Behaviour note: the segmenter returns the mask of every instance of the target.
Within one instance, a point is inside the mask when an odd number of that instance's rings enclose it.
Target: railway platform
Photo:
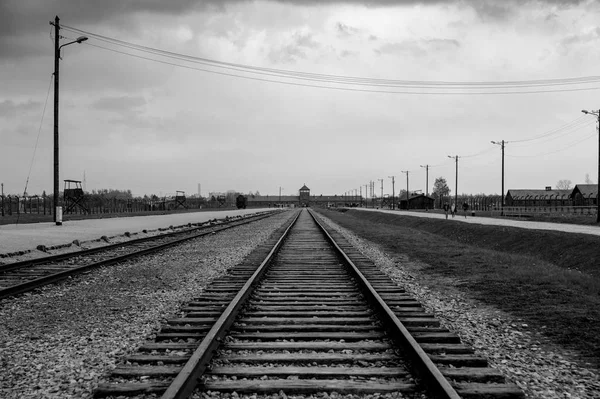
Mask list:
[[[600,226],[588,225],[580,225],[572,224],[516,220],[473,216],[472,217],[470,211],[465,219],[464,213],[461,211],[453,218],[448,214],[448,220],[465,223],[511,227],[538,230],[560,231],[570,233],[587,234],[600,236]],[[405,216],[421,217],[439,219],[446,219],[445,215],[442,213],[399,210],[391,210],[367,208],[350,208],[353,209],[363,211],[388,213]]]
[[[231,217],[255,213],[269,210],[273,211],[273,208],[256,209],[246,209],[219,211],[208,211],[159,215],[78,220],[70,221],[63,221],[62,226],[58,226],[53,223],[43,223],[0,225],[0,255],[18,252],[35,250],[40,245],[50,247],[68,244],[76,240],[83,242],[98,239],[104,236],[110,237],[127,233],[137,233],[146,230],[154,230],[171,226],[178,226],[190,223],[200,223],[215,219],[222,219],[227,216]]]

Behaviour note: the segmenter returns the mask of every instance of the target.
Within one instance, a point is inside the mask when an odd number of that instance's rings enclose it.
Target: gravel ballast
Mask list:
[[[101,377],[112,369],[122,356],[131,353],[153,333],[168,316],[176,313],[180,305],[194,299],[209,282],[240,262],[287,220],[291,217],[292,212],[284,212],[263,220],[195,240],[171,249],[122,264],[95,270],[62,283],[45,287],[31,293],[0,301],[0,397],[9,399],[24,398],[89,398]]]
[[[458,334],[463,342],[472,346],[481,354],[489,359],[491,366],[500,370],[511,380],[523,389],[528,398],[545,399],[595,399],[600,398],[600,375],[597,370],[579,363],[576,355],[551,344],[541,333],[530,330],[526,320],[517,319],[506,313],[476,301],[456,288],[456,282],[446,279],[433,279],[418,271],[423,267],[403,254],[387,254],[379,248],[377,244],[363,239],[321,215],[320,216],[325,222],[345,237],[354,246],[370,259],[384,272],[422,303],[423,307],[436,316],[444,326]]]

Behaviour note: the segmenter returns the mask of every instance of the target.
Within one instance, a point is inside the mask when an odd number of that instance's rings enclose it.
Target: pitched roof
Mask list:
[[[310,190],[305,184],[299,189],[302,190],[306,190],[310,191]]]
[[[584,197],[589,198],[590,196],[593,198],[597,197],[598,193],[598,185],[596,184],[577,184],[573,190],[573,195],[577,191],[579,191]]]
[[[539,198],[544,198],[568,196],[571,194],[572,190],[553,190],[531,189],[511,189],[507,191],[507,196],[510,195],[512,199]]]

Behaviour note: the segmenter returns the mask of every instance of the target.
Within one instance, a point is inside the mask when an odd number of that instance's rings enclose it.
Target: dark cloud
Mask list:
[[[159,0],[108,0],[83,2],[79,0],[1,0],[0,5],[0,35],[20,31],[45,31],[51,21],[57,14],[61,19],[61,23],[71,25],[100,24],[109,20],[126,18],[134,14],[146,12],[171,15],[182,15],[190,11],[203,10],[209,8],[222,9],[224,5],[232,2],[212,0],[195,1],[185,0],[171,0],[167,1]]]
[[[216,10],[225,10],[228,4],[251,3],[253,0],[203,0],[199,1],[181,0],[109,0],[95,1],[65,0],[1,0],[0,5],[0,36],[11,35],[17,32],[43,32],[49,27],[48,23],[57,15],[61,17],[61,22],[69,25],[76,26],[90,24],[97,25],[113,20],[119,20],[124,24],[131,15],[145,12],[169,15],[183,15],[189,12],[211,9]],[[567,6],[578,5],[585,0],[505,0],[501,2],[494,0],[338,0],[273,0],[273,2],[302,6],[307,5],[352,4],[363,5],[369,7],[380,7],[422,4],[426,5],[437,4],[464,4],[476,8],[479,12],[494,15],[504,15],[507,9],[516,8],[526,3],[534,3]]]
[[[139,28],[133,21],[136,14],[149,13],[160,15],[185,15],[190,12],[207,10],[226,11],[229,5],[249,3],[253,0],[203,0],[199,1],[183,0],[111,0],[91,1],[69,0],[0,0],[0,60],[33,56],[48,52],[48,42],[44,42],[49,35],[51,27],[49,23],[56,15],[60,16],[62,24],[84,29],[106,32],[115,27],[132,31]],[[300,6],[345,4],[362,5],[375,8],[379,7],[416,5],[455,4],[472,8],[485,20],[507,20],[525,4],[554,5],[566,7],[582,4],[585,0],[505,0],[501,2],[494,0],[273,0],[273,2]],[[349,35],[355,33],[354,28],[339,23],[338,33]]]
[[[105,32],[112,27],[117,27],[133,30],[138,29],[132,22],[132,17],[136,14],[145,12],[169,15],[183,15],[192,11],[210,9],[224,9],[227,2],[212,0],[195,1],[183,0],[131,0],[125,1],[119,0],[86,1],[72,0],[0,0],[0,60],[41,54],[50,47],[47,41],[53,28],[50,24],[58,14],[61,24],[84,29],[93,26],[95,30]]]
[[[5,118],[15,118],[24,114],[29,113],[32,111],[38,111],[41,107],[41,103],[30,100],[24,103],[16,103],[11,100],[6,100],[0,103],[0,117]]]

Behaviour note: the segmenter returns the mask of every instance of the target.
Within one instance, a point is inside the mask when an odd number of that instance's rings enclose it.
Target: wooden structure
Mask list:
[[[510,207],[527,206],[567,206],[571,205],[571,196],[572,190],[553,190],[548,186],[545,190],[533,189],[514,189],[508,190],[505,199],[505,205]]]
[[[186,203],[186,199],[185,192],[183,191],[176,191],[175,202],[175,208],[177,208],[180,206],[184,208],[185,209],[187,209]]]
[[[589,206],[598,205],[598,184],[577,184],[571,193],[570,197],[574,206]]]
[[[64,213],[69,213],[73,211],[78,208],[85,213],[89,213],[89,210],[85,201],[85,196],[81,185],[81,181],[75,180],[64,180],[64,189],[63,194],[65,206]]]
[[[306,207],[310,206],[310,190],[305,184],[300,188],[299,193],[299,206]]]
[[[425,195],[426,194],[414,194],[409,197],[408,202],[406,198],[400,198],[399,203],[399,209],[434,209],[435,199]],[[408,208],[406,207],[408,203]]]

